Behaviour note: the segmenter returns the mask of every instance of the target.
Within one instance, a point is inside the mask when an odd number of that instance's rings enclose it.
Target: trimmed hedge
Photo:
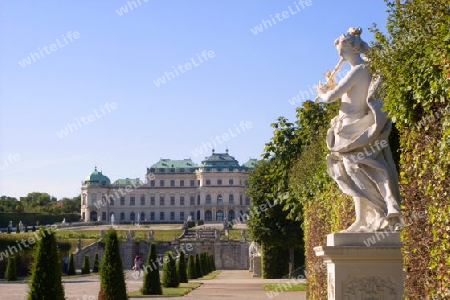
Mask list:
[[[78,214],[59,214],[37,213],[8,213],[2,212],[0,215],[0,227],[6,228],[10,221],[14,224],[18,224],[21,220],[24,225],[32,226],[30,225],[35,225],[38,220],[40,225],[44,225],[53,224],[61,222],[65,218],[67,222],[75,222],[79,221],[80,217]]]

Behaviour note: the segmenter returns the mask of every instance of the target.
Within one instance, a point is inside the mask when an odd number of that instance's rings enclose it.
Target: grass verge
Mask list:
[[[221,273],[221,271],[217,270],[215,271],[214,271],[198,279],[199,280],[209,280],[213,279]]]
[[[265,290],[277,292],[288,292],[305,291],[306,289],[306,284],[302,283],[296,283],[298,284],[292,283],[275,283],[273,284],[265,284],[264,286]]]
[[[164,288],[163,286],[163,296],[183,296],[187,294],[194,289],[199,287],[203,283],[197,282],[192,282],[190,283],[181,283],[179,287],[177,288]],[[144,298],[151,297],[162,297],[160,296],[162,295],[143,295],[140,290],[138,290],[128,293],[128,296],[133,297],[140,297]]]

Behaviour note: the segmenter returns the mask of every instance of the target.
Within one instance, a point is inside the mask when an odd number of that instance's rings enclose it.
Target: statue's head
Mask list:
[[[354,53],[355,53],[359,54],[364,53],[369,50],[370,47],[369,47],[367,43],[362,40],[360,36],[362,32],[362,28],[350,28],[347,33],[342,35],[337,39],[335,40],[334,44],[337,48],[339,46],[348,48]]]

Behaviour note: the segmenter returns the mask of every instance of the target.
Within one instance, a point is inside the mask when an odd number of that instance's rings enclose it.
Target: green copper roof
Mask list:
[[[258,160],[256,159],[249,159],[249,161],[248,161],[242,165],[244,167],[250,169],[254,169]]]
[[[85,181],[90,182],[96,182],[100,183],[105,182],[109,184],[110,183],[110,179],[106,176],[102,174],[102,172],[97,171],[97,169],[95,166],[95,170],[88,175],[86,177]]]
[[[126,178],[124,179],[116,179],[118,180],[114,181],[114,185],[130,185],[139,186],[143,185],[142,181],[138,178],[134,179]]]
[[[207,157],[203,162],[202,160],[202,167],[207,168],[239,168],[240,166],[238,162],[235,158],[231,156],[227,153],[217,153],[213,152],[211,156]]]
[[[160,159],[158,162],[151,166],[151,168],[195,168],[199,166],[190,159],[177,160],[165,159]]]

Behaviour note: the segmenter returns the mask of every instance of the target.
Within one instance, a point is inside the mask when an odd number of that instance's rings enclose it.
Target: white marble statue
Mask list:
[[[253,241],[250,245],[249,248],[249,257],[261,256],[261,248],[259,244]]]
[[[335,40],[335,45],[341,59],[340,63],[346,61],[351,65],[351,69],[337,85],[333,75],[330,71],[325,75],[328,80],[326,85],[319,84],[316,89],[320,97],[326,102],[333,102],[341,98],[339,115],[333,118],[327,134],[327,145],[331,153],[327,157],[327,170],[345,194],[352,196],[355,204],[356,219],[354,223],[342,232],[371,232],[383,229],[392,224],[399,224],[400,218],[398,175],[389,146],[388,139],[392,124],[386,113],[381,110],[382,102],[373,98],[379,81],[373,80],[367,65],[360,55],[370,48],[360,37],[362,30],[358,28],[350,28],[348,32]]]

